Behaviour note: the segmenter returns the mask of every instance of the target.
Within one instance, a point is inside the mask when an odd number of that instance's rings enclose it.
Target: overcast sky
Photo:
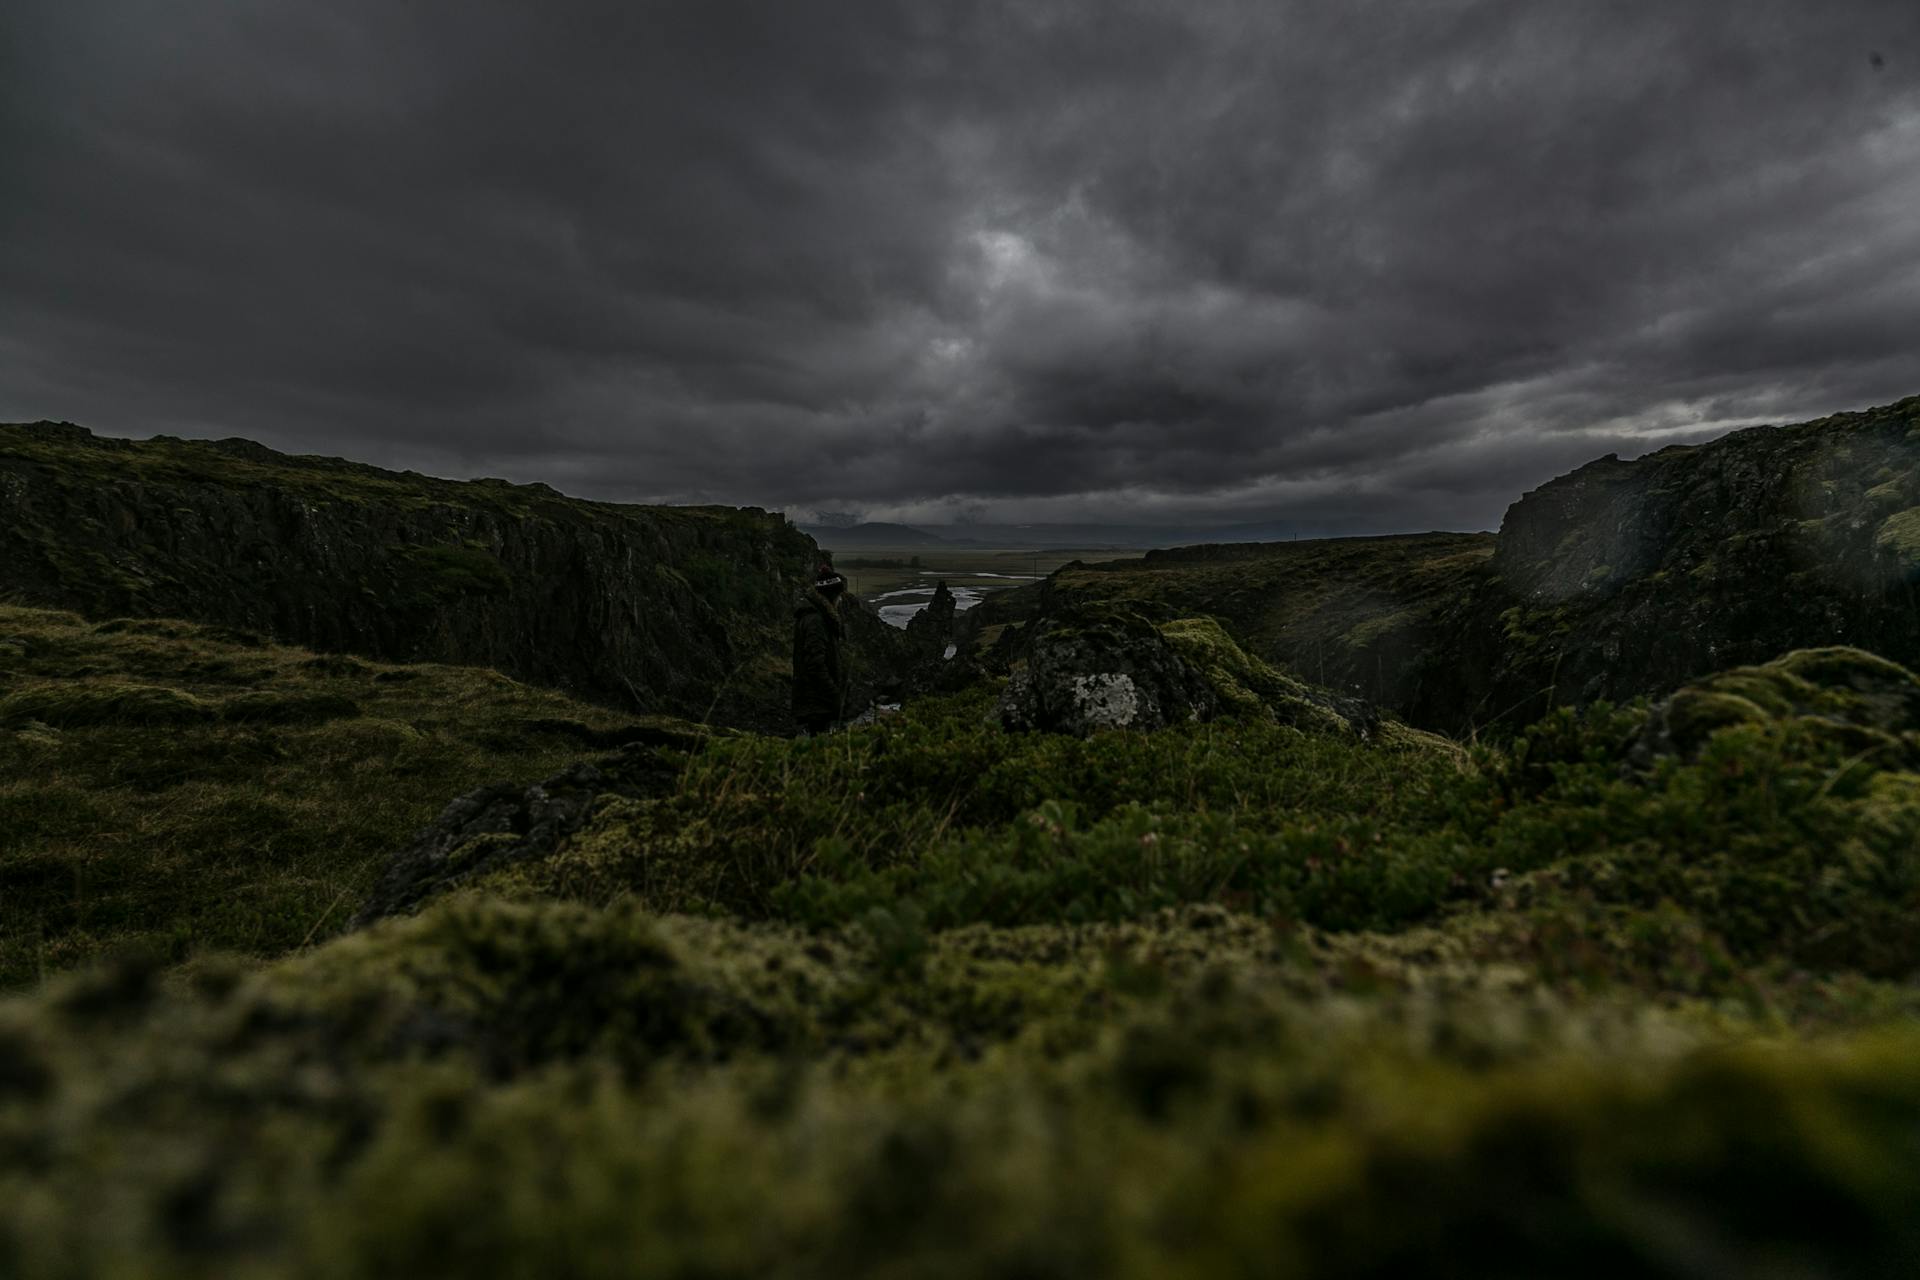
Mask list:
[[[454,476],[499,475],[607,499],[724,501],[925,521],[1360,519],[1368,528],[1489,527],[1517,493],[1584,460],[1920,393],[1920,5],[1910,0],[1572,0],[831,0],[7,0],[0,38],[0,419],[66,418],[112,434],[230,436]]]

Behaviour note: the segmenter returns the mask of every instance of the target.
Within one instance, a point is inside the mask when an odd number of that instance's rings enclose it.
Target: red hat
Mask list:
[[[817,567],[814,585],[816,590],[830,594],[844,588],[846,584],[845,580],[830,563],[822,563]]]

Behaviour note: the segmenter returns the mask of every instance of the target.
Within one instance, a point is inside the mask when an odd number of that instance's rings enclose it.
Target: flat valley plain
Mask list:
[[[1092,564],[1139,558],[1145,552],[1139,549],[1101,548],[1088,549],[930,548],[924,546],[862,547],[839,551],[823,546],[844,574],[854,595],[870,600],[886,592],[946,581],[950,588],[968,587],[983,593],[1026,585],[1073,563]]]

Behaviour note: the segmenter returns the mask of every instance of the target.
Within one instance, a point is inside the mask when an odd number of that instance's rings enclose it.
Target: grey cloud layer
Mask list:
[[[452,474],[506,474],[609,497],[708,498],[935,518],[961,511],[1015,519],[1339,515],[1378,527],[1488,524],[1517,491],[1586,458],[1920,391],[1920,8],[1904,0],[1540,3],[1500,0],[1211,3],[613,2],[186,0],[32,0],[8,14],[0,107],[0,417],[57,416],[127,433],[229,434]]]

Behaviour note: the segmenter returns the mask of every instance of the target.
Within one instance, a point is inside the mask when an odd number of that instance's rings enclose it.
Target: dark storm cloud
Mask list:
[[[1740,425],[1898,397],[1920,386],[1920,8],[1901,0],[1548,5],[1510,0],[1320,3],[777,3],[292,0],[32,0],[9,11],[0,131],[0,417],[54,416],[124,433],[231,434],[451,474],[507,474],[606,497],[709,498],[931,519],[1357,517],[1375,527],[1488,524],[1519,490],[1601,452],[1633,453]]]

